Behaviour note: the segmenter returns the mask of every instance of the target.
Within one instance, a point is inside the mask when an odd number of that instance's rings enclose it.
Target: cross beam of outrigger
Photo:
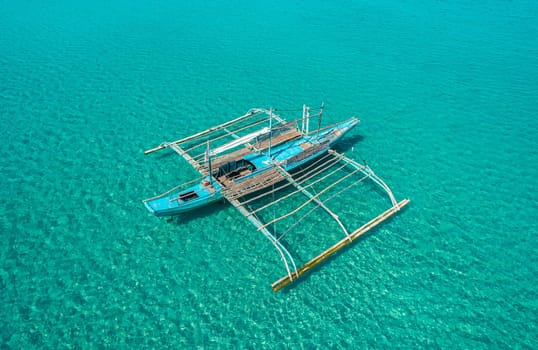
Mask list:
[[[158,146],[143,152],[147,154],[169,148],[181,156],[202,175],[201,179],[179,185],[161,194],[143,201],[148,210],[159,217],[180,215],[222,199],[227,200],[271,242],[282,260],[286,274],[271,285],[275,292],[295,281],[341,249],[396,214],[409,203],[408,199],[397,201],[389,186],[368,167],[330,148],[360,121],[355,117],[321,128],[323,105],[319,112],[311,115],[310,108],[304,105],[302,117],[287,121],[270,109],[256,108],[237,118],[175,141],[162,143]],[[287,240],[288,232],[294,229],[317,208],[321,208],[337,225],[343,232],[342,238],[334,244],[303,264],[298,264],[296,254],[289,250]],[[356,229],[350,229],[337,213],[328,206],[328,201],[368,180],[386,194],[390,202],[389,208]],[[298,197],[305,197],[294,208],[276,217],[276,208],[288,208],[282,204]],[[310,130],[311,119],[317,120],[317,129]],[[270,217],[270,207],[274,214],[272,219],[263,220]],[[289,220],[293,223],[287,225],[280,225]],[[340,191],[336,186],[345,186]]]

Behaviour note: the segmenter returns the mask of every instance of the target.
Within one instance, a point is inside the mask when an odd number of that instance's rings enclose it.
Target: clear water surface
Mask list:
[[[185,1],[1,1],[0,6],[0,122],[2,134],[0,165],[0,342],[4,348],[194,348],[341,348],[366,347],[489,348],[537,348],[538,190],[538,3],[534,1],[318,1],[300,2],[220,1],[195,5]],[[269,286],[284,271],[271,245],[230,206],[219,205],[170,223],[151,216],[140,201],[196,175],[183,160],[162,154],[145,157],[142,152],[164,140],[174,140],[235,117],[252,107],[298,108],[304,103],[316,105],[325,100],[327,124],[357,114],[363,122],[344,143],[348,157],[366,161],[391,185],[397,197],[413,200],[408,209],[290,289],[274,294]],[[325,217],[313,217],[322,228]],[[303,234],[317,233],[316,224]]]

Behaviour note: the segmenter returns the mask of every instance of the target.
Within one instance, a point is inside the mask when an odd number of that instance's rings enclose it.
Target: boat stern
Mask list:
[[[171,216],[180,214],[188,211],[193,210],[208,204],[220,198],[221,197],[219,191],[213,187],[209,187],[205,182],[182,190],[171,190],[155,197],[143,200],[144,206],[153,214],[158,217]]]
[[[181,212],[182,210],[180,203],[178,203],[178,200],[174,200],[172,196],[163,197],[152,199],[143,200],[143,202],[148,211],[158,217],[169,216],[175,215]]]

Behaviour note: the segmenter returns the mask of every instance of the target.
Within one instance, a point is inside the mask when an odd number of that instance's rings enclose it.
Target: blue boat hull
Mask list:
[[[252,178],[272,169],[278,164],[288,172],[323,155],[350,130],[359,123],[358,119],[352,118],[325,130],[318,134],[305,136],[277,146],[271,150],[271,155],[255,152],[247,154],[243,158],[254,166],[256,170],[242,177],[234,179],[235,184]],[[219,200],[223,198],[221,184],[214,178],[210,179],[209,174],[202,182],[181,190],[173,191],[166,194],[142,201],[150,212],[159,217],[172,216],[195,210]]]

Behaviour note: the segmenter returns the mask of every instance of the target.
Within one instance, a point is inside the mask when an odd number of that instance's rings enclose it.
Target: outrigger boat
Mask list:
[[[398,203],[388,186],[366,165],[360,164],[330,148],[360,122],[354,117],[322,128],[323,104],[318,114],[311,115],[309,106],[303,105],[301,118],[287,121],[270,109],[255,108],[248,111],[245,115],[176,141],[163,143],[143,153],[148,154],[168,147],[183,157],[201,174],[202,178],[175,187],[162,194],[142,201],[150,212],[159,217],[172,216],[191,211],[223,199],[227,200],[258,228],[271,241],[283,260],[288,274],[273,284],[273,290],[277,291],[364,233],[391,216],[408,203],[407,198]],[[309,204],[326,211],[338,224],[345,234],[345,238],[299,268],[291,254],[283,244],[282,236],[268,230],[270,226],[297,213]],[[356,174],[362,175],[357,183],[369,178],[387,193],[392,205],[388,210],[358,229],[351,232],[327,206],[320,196],[339,183]],[[265,224],[260,218],[260,212],[277,203],[298,193],[307,197],[307,201],[294,210]],[[251,209],[254,202],[271,194],[279,193],[290,184],[296,189],[256,209]],[[310,188],[331,176],[339,176],[331,184],[319,192],[311,192]],[[344,176],[334,174],[345,169],[352,171]],[[311,127],[317,120],[317,128]]]

